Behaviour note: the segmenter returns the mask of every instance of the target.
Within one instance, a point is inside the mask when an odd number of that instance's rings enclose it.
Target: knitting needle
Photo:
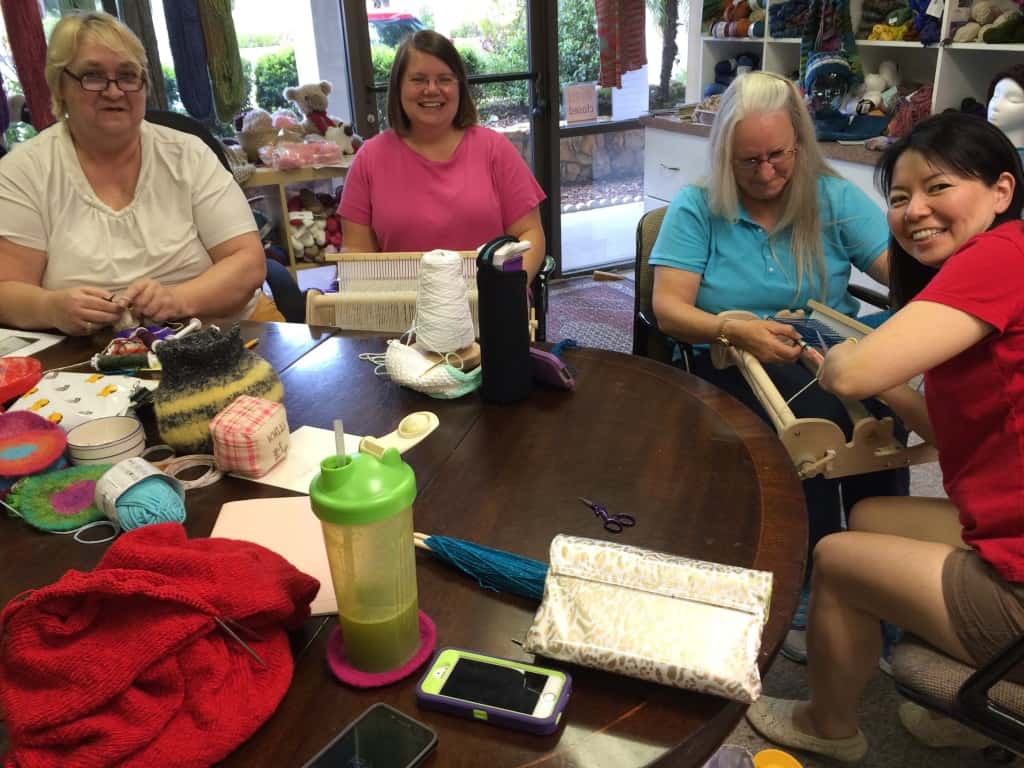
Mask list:
[[[227,624],[217,616],[213,616],[213,620],[217,623],[250,654],[258,661],[260,665],[266,668],[266,664],[258,654],[233,631],[229,628]]]

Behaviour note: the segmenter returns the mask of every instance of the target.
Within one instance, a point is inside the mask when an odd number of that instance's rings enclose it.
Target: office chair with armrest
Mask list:
[[[985,757],[994,762],[1007,763],[1013,760],[1012,753],[1024,756],[1024,685],[1004,679],[1024,661],[1024,637],[1017,638],[983,667],[975,669],[947,656],[916,638],[909,636],[893,648],[892,670],[897,691],[913,702],[958,721],[991,739],[997,746],[985,748]]]
[[[674,366],[677,348],[683,356],[681,365],[687,370],[692,370],[692,358],[689,345],[679,343],[659,330],[655,317],[652,304],[654,277],[654,269],[648,261],[668,207],[662,207],[646,212],[641,218],[637,227],[636,239],[634,320],[632,354],[643,356]]]
[[[288,322],[305,322],[305,299],[294,276],[288,269],[273,259],[267,257],[267,283],[275,304]],[[166,110],[147,110],[145,118],[149,122],[193,135],[201,139],[211,150],[225,169],[233,173],[233,169],[223,146],[204,124],[188,115]]]
[[[852,440],[847,442],[842,429],[831,421],[820,418],[796,418],[759,361],[752,355],[735,347],[712,344],[712,362],[719,368],[736,365],[767,414],[780,439],[786,447],[802,479],[823,475],[827,478],[838,478],[935,460],[934,449],[928,445],[904,446],[894,437],[895,421],[891,418],[875,419],[859,401],[842,400],[854,427]],[[658,330],[652,307],[654,268],[650,266],[649,259],[667,208],[660,208],[645,213],[638,224],[636,261],[634,338],[633,353],[671,364],[681,357],[683,369],[693,370],[691,347],[668,336]],[[751,313],[733,312],[737,316],[755,318]],[[868,296],[863,290],[859,296]]]

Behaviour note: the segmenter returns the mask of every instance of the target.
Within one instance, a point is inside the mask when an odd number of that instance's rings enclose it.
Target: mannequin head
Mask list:
[[[1024,147],[1024,65],[1015,65],[1004,71],[996,74],[989,86],[987,116],[989,121],[1001,129],[1016,147]]]

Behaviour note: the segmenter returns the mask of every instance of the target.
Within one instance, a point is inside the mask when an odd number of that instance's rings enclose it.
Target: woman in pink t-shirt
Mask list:
[[[999,129],[975,116],[944,112],[921,123],[888,150],[879,165],[880,184],[888,200],[892,292],[899,312],[858,344],[840,344],[829,351],[819,375],[822,388],[848,398],[882,397],[905,424],[937,447],[947,498],[873,498],[854,507],[849,531],[829,536],[817,545],[808,628],[810,702],[761,698],[746,714],[753,728],[772,741],[854,763],[867,752],[867,740],[858,728],[857,709],[862,692],[876,670],[882,645],[879,620],[894,622],[954,658],[975,667],[983,665],[1024,633],[1024,270],[1024,172],[1014,147]],[[933,747],[981,747],[984,737],[907,701],[899,709],[900,720],[920,740]],[[925,397],[903,383],[922,372],[925,376]]]
[[[545,239],[537,205],[546,197],[515,147],[502,135],[477,125],[477,112],[469,92],[465,65],[451,41],[436,32],[425,30],[408,37],[396,51],[388,91],[388,118],[391,128],[362,145],[346,178],[340,210],[344,250],[358,252],[425,251],[434,249],[471,250],[504,233],[532,243],[523,261],[531,281],[544,260]]]

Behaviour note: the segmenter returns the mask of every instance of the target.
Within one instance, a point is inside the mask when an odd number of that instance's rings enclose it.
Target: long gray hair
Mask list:
[[[798,294],[805,278],[816,275],[822,299],[827,291],[822,229],[817,194],[817,180],[820,175],[838,175],[825,161],[819,149],[812,121],[799,91],[792,82],[780,76],[763,72],[751,72],[737,78],[724,93],[711,131],[712,167],[708,185],[709,206],[712,213],[736,222],[739,212],[739,191],[734,170],[733,141],[736,124],[748,115],[783,111],[788,114],[795,133],[798,150],[794,158],[793,171],[782,195],[782,214],[771,234],[788,232],[796,269],[794,297]]]

